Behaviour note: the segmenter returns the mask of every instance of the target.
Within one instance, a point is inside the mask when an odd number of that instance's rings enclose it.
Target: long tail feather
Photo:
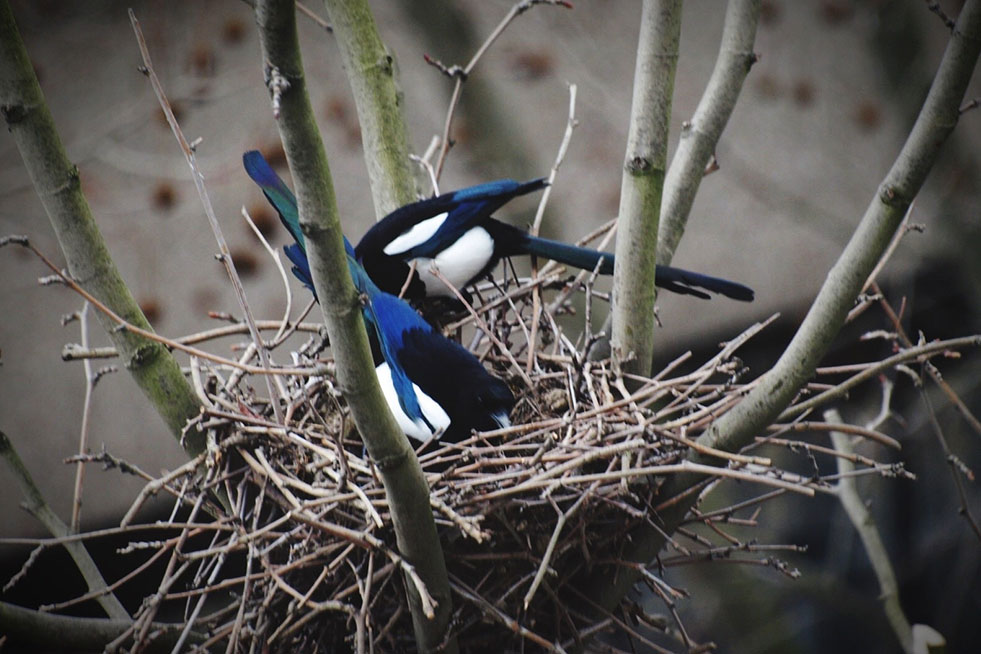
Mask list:
[[[296,197],[283,181],[271,167],[258,150],[247,151],[243,156],[243,162],[246,172],[261,189],[268,200],[278,212],[282,222],[299,246],[305,250],[305,241],[300,229],[298,207]]]
[[[754,291],[745,285],[720,278],[673,267],[657,265],[655,277],[655,285],[669,291],[705,299],[711,299],[705,291],[717,293],[735,300],[751,302],[754,298]],[[527,253],[549,258],[564,264],[587,270],[594,270],[599,263],[599,272],[606,275],[613,274],[615,256],[611,253],[585,248],[547,239],[526,235],[521,244],[522,250]]]

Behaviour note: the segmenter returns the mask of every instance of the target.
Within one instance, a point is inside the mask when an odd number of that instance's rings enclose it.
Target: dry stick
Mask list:
[[[677,464],[655,465],[634,468],[629,470],[575,475],[561,478],[561,483],[566,485],[587,483],[598,480],[603,481],[618,481],[624,478],[642,477],[652,475],[668,475],[682,473],[694,473],[711,476],[732,478],[782,488],[811,497],[815,495],[815,489],[805,484],[810,480],[799,483],[791,482],[782,479],[767,477],[739,470],[695,463],[688,461],[683,461]],[[551,479],[532,482],[525,482],[519,486],[497,490],[486,494],[478,499],[485,500],[509,496],[532,489],[546,487],[552,484]]]
[[[184,530],[180,534],[174,547],[156,592],[145,600],[141,611],[134,622],[131,629],[118,637],[107,649],[111,651],[119,647],[121,643],[133,633],[134,645],[131,651],[136,652],[146,641],[153,619],[158,611],[163,600],[169,589],[183,574],[191,566],[189,561],[177,568],[180,551],[189,536],[189,530]],[[197,515],[205,495],[200,493],[190,513],[188,520],[193,521]]]
[[[57,537],[64,537],[70,534],[69,528],[48,505],[6,434],[0,431],[0,455],[6,462],[17,482],[25,498],[23,507],[43,524],[51,534]],[[83,544],[74,540],[67,540],[60,541],[68,551],[91,591],[100,591],[97,601],[111,619],[129,619],[129,614],[116,597],[108,591],[105,580]]]
[[[577,85],[569,83],[569,107],[566,127],[554,162],[548,177],[548,183],[543,192],[539,202],[534,220],[529,232],[533,236],[538,236],[539,230],[557,173],[567,153],[573,131],[578,124],[575,113]],[[540,286],[534,286],[532,293],[532,317],[526,365],[526,372],[530,374],[534,365],[540,311],[541,307]],[[537,277],[539,271],[537,257],[532,257],[532,278]]]
[[[497,349],[507,358],[514,367],[528,388],[534,388],[529,376],[518,363],[508,347],[503,344],[485,322],[477,313],[472,306],[444,275],[438,269],[433,263],[429,271],[450,289],[455,295],[460,302],[470,313],[477,326],[483,331],[494,344]]]
[[[776,423],[769,426],[768,431],[839,431],[863,437],[900,451],[902,447],[898,441],[880,432],[855,425],[812,421],[800,421],[789,424]]]
[[[221,260],[229,277],[258,353],[262,369],[271,369],[268,353],[264,347],[242,285],[210,200],[201,172],[198,170],[194,150],[186,140],[152,65],[149,52],[133,9],[128,10],[132,27],[136,36],[144,65],[142,70],[148,77],[164,114],[177,140],[190,168],[191,174],[209,222],[219,247]],[[283,418],[278,395],[271,378],[267,374],[264,378],[276,420],[281,423]]]
[[[547,651],[565,654],[565,650],[556,643],[551,643],[543,637],[527,628],[476,593],[468,588],[459,580],[451,578],[451,589],[459,595],[474,604],[488,617],[500,623],[519,636],[543,648]]]
[[[244,324],[234,324],[180,337],[172,340],[164,340],[163,343],[169,345],[175,343],[174,349],[181,349],[180,346],[190,345],[244,333],[248,333],[248,326]],[[78,344],[68,343],[63,348],[61,355],[63,361],[69,361],[100,358],[113,358],[118,356],[118,350],[112,346],[92,348],[85,348]],[[292,324],[292,330],[310,333],[319,333],[323,326],[315,323],[296,322]],[[282,323],[278,320],[257,320],[256,325],[259,330],[278,330]]]
[[[434,179],[439,179],[449,147],[450,132],[455,111],[460,99],[463,84],[480,59],[515,18],[537,4],[545,4],[562,6],[571,9],[572,5],[564,0],[522,0],[511,7],[508,13],[487,38],[464,68],[457,66],[447,67],[426,55],[425,60],[448,76],[456,80],[444,124],[439,153],[435,167]]]
[[[594,283],[598,273],[599,261],[596,270],[592,271],[580,270],[571,282],[564,284],[562,289],[548,305],[547,311],[553,315],[563,305],[571,293],[588,279],[588,286]],[[610,241],[616,236],[617,220],[615,217],[578,240],[576,244],[580,246],[585,246],[601,235],[604,236],[595,248],[606,252]],[[540,275],[550,272],[560,264],[550,261],[541,268]],[[588,292],[586,297],[591,298],[594,293]]]
[[[202,452],[198,456],[171,472],[157,479],[153,479],[143,487],[135,500],[120,522],[120,527],[124,528],[128,526],[144,503],[151,497],[156,495],[163,488],[167,488],[170,483],[178,478],[191,473],[205,460],[206,453]]]
[[[971,512],[961,475],[966,472],[973,482],[973,478],[960,461],[951,451],[938,420],[928,393],[921,382],[917,386],[922,399],[927,409],[932,430],[938,441],[944,453],[945,458],[951,469],[951,474],[955,483],[961,505],[960,513],[964,517],[980,542],[981,540],[981,527]]]
[[[79,455],[83,455],[87,448],[88,434],[93,392],[95,383],[91,361],[87,360],[82,363],[85,379],[85,392],[80,430],[78,451]],[[80,460],[76,465],[74,489],[70,527],[70,532],[78,532],[80,528],[80,520],[83,484],[85,465]],[[89,345],[87,317],[90,304],[86,302],[78,316],[82,346],[87,349]]]
[[[431,160],[437,149],[441,139],[438,135],[434,135],[422,156],[417,155],[410,153],[409,158],[420,165],[426,172],[432,187],[433,195],[439,195],[438,181]]]
[[[256,472],[268,477],[289,500],[295,506],[282,517],[289,519],[294,519],[365,548],[373,548],[381,551],[402,569],[407,574],[420,595],[423,611],[431,620],[433,616],[434,603],[425,586],[412,565],[397,553],[391,550],[379,539],[369,534],[319,520],[304,509],[297,499],[286,488],[281,476],[273,470],[264,456],[258,461],[246,451],[239,447],[238,452]]]
[[[785,421],[836,398],[844,396],[854,387],[899,364],[919,359],[937,355],[949,350],[956,350],[968,347],[981,347],[981,335],[968,336],[933,342],[908,348],[895,355],[874,364],[862,364],[867,366],[864,370],[838,385],[810,399],[791,406],[786,409],[777,417],[777,421]]]
[[[273,261],[279,273],[283,285],[286,298],[284,312],[280,328],[273,338],[273,342],[277,342],[285,333],[289,325],[289,318],[292,312],[292,300],[293,298],[288,276],[284,267],[279,253],[274,250],[252,219],[245,207],[241,206],[241,214],[256,237],[260,242]],[[255,328],[259,329],[257,323]]]
[[[597,489],[601,482],[597,480],[585,491],[579,497],[569,509],[559,515],[542,559],[534,578],[523,600],[523,608],[527,611],[549,567],[549,563],[554,553],[558,539],[567,521],[580,507],[587,498]]]
[[[866,466],[873,467],[880,465],[874,460],[856,453],[847,454],[838,450],[818,445],[796,440],[791,440],[768,436],[766,437],[757,437],[756,441],[761,444],[768,444],[784,446],[792,451],[800,449],[808,451],[827,455],[835,457],[843,457],[848,459],[852,463],[860,463]],[[917,478],[914,474],[904,470],[903,476],[910,479]]]
[[[546,277],[540,274],[539,279],[526,278],[521,285],[475,309],[478,315],[487,313],[503,304],[513,303],[513,299],[526,294],[528,290],[536,286],[547,286],[561,281],[561,275],[556,273]],[[470,315],[457,321],[447,324],[443,329],[444,333],[450,333],[463,326],[470,324],[474,319]],[[478,291],[485,287],[478,285],[476,287]]]
[[[854,454],[850,441],[850,437],[841,431],[831,431],[830,436],[835,450],[842,455],[837,460],[837,468],[843,476],[837,483],[834,490],[853,526],[861,538],[864,547],[880,585],[880,598],[884,605],[884,612],[904,651],[908,654],[913,654],[912,643],[912,630],[900,604],[898,586],[889,557],[873,518],[864,501],[857,491],[854,479],[846,475],[855,469],[848,457]],[[824,412],[825,419],[830,422],[843,423],[842,417],[836,408]]]
[[[966,421],[979,436],[981,436],[981,423],[944,379],[940,373],[932,363],[926,361],[926,369],[931,379],[937,384]],[[876,282],[872,282],[872,287],[880,297],[879,302],[889,318],[902,342],[907,347],[911,347],[912,343],[906,334],[899,317],[893,309],[891,305],[884,297]],[[981,345],[981,335],[979,335],[974,345]]]
[[[366,654],[366,639],[371,643],[371,637],[370,633],[366,633],[368,620],[374,563],[374,558],[373,553],[369,553],[368,568],[366,572],[364,584],[361,590],[362,598],[362,605],[360,610],[357,615],[356,626],[356,652],[359,654]],[[359,587],[361,586],[359,579]]]
[[[128,322],[97,299],[56,266],[24,236],[8,236],[0,238],[0,247],[10,244],[20,245],[32,251],[66,285],[115,322],[119,328],[179,351],[232,368],[241,369],[251,374],[276,375],[320,376],[325,373],[326,369],[279,368],[269,369],[259,366],[243,365],[233,360],[227,359],[161,336],[153,332],[138,327]]]
[[[249,543],[248,550],[248,554],[246,558],[246,569],[243,581],[243,589],[239,603],[239,607],[226,648],[226,654],[232,654],[237,651],[237,646],[244,623],[244,614],[246,605],[249,603],[252,586],[251,579],[253,562],[256,558],[254,544]]]
[[[209,577],[205,583],[205,592],[200,595],[196,604],[189,617],[186,618],[186,623],[180,637],[172,650],[172,654],[179,654],[183,649],[183,645],[186,640],[191,634],[191,629],[198,619],[205,602],[208,597],[208,590],[218,577],[226,559],[225,554],[220,554],[217,559]],[[232,544],[236,539],[237,534],[233,533],[231,537]]]

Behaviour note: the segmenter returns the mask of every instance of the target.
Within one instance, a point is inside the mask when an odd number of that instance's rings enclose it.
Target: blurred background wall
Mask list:
[[[786,343],[902,145],[939,61],[949,33],[920,0],[765,0],[755,49],[760,55],[717,150],[720,168],[703,182],[685,238],[673,264],[742,281],[758,291],[754,304],[660,296],[659,350],[666,362],[687,349],[711,351],[718,342],[779,311],[782,318],[746,357],[758,375]],[[284,308],[282,280],[238,213],[244,204],[280,245],[284,234],[240,166],[241,152],[258,147],[273,155],[278,146],[250,7],[233,0],[81,3],[13,1],[14,12],[69,154],[80,169],[84,191],[122,274],[159,332],[173,337],[217,326],[208,311],[238,312],[186,165],[144,75],[125,9],[132,4],[146,34],[154,64],[189,139],[202,137],[197,159],[257,317],[279,318]],[[631,94],[639,2],[581,0],[573,10],[540,6],[519,17],[484,58],[467,83],[441,188],[448,190],[502,176],[525,178],[547,174],[566,127],[569,82],[578,84],[577,129],[556,182],[543,234],[572,241],[616,214]],[[766,509],[766,539],[807,544],[809,552],[789,558],[806,573],[801,581],[790,581],[770,569],[716,566],[678,572],[678,582],[704,586],[694,606],[683,606],[696,631],[740,651],[827,651],[823,635],[836,625],[874,625],[843,646],[859,649],[865,637],[891,643],[861,551],[834,501],[787,499]],[[46,269],[18,248],[0,250],[0,422],[59,514],[69,515],[73,469],[61,462],[76,451],[84,391],[82,365],[59,360],[63,344],[79,341],[78,323],[61,326],[61,316],[81,308],[80,300],[65,288],[37,286]],[[894,555],[911,619],[931,623],[962,644],[977,635],[979,548],[958,512],[952,481],[908,379],[900,379],[896,419],[887,430],[908,445],[901,458],[922,478],[919,483],[873,480],[864,485]],[[925,224],[925,233],[908,235],[881,278],[896,306],[905,296],[909,331],[933,338],[979,333],[979,173],[981,110],[965,114],[913,209],[912,222]],[[422,58],[464,64],[511,6],[510,0],[424,1],[373,2],[380,31],[397,58],[413,148],[420,154],[442,127],[452,84]],[[374,220],[354,106],[332,37],[307,18],[299,19],[309,89],[319,118],[348,235],[357,239]],[[101,379],[94,397],[89,442],[155,473],[182,463],[184,455],[123,371]],[[716,0],[686,2],[672,120],[672,152],[682,122],[691,116],[716,59],[725,5]],[[0,232],[26,234],[44,251],[60,261],[57,243],[10,138],[0,134]],[[138,480],[91,467],[86,477],[84,525],[94,527],[118,520],[140,487]],[[44,533],[18,506],[19,492],[7,473],[0,475],[0,536]],[[978,439],[941,400],[941,423],[967,463],[979,470]],[[976,354],[945,371],[963,398],[979,410]],[[859,362],[883,355],[879,345],[860,346],[852,329],[832,356]],[[518,225],[531,221],[534,203],[516,202],[498,215]],[[92,321],[93,346],[108,342]],[[874,388],[863,411],[878,410]],[[880,315],[862,328],[887,328]],[[956,16],[958,2],[944,2],[944,9]],[[981,95],[976,79],[967,99]],[[981,511],[973,485],[970,500]]]

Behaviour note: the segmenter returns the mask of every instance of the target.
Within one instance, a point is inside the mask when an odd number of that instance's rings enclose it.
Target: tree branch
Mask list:
[[[629,131],[621,189],[611,314],[612,324],[611,343],[615,360],[621,361],[626,371],[646,376],[650,373],[654,341],[655,259],[662,190],[665,177],[668,137],[674,77],[678,55],[682,3],[678,0],[645,0],[642,8]]]
[[[343,65],[353,92],[361,130],[365,158],[376,214],[379,219],[399,207],[416,200],[415,187],[410,164],[407,131],[401,108],[402,94],[397,81],[397,64],[394,54],[389,51],[379,36],[372,12],[365,0],[325,0],[325,5],[340,51]]]
[[[147,331],[152,330],[116,268],[80,187],[78,170],[70,162],[46,104],[8,3],[4,1],[0,5],[0,111],[12,135],[65,256],[70,274],[80,285],[127,322]],[[115,322],[100,312],[99,320],[120,353],[130,374],[164,420],[173,435],[179,439],[187,422],[198,415],[200,405],[190,385],[183,376],[177,362],[162,345],[128,331],[118,330]],[[204,449],[204,436],[196,427],[187,432],[184,442],[185,449],[192,457]]]
[[[695,196],[718,141],[731,115],[748,72],[757,59],[753,49],[762,0],[730,0],[727,9],[720,48],[714,70],[693,117],[683,125],[678,146],[666,176],[658,233],[657,262],[663,265],[669,264],[683,235]]]
[[[358,297],[348,272],[340,223],[327,159],[306,90],[291,0],[270,0],[257,3],[256,14],[265,65],[289,85],[278,85],[279,114],[278,127],[296,187],[300,216],[313,278],[336,363],[338,383],[348,403],[356,425],[382,477],[395,528],[399,551],[414,567],[437,603],[435,616],[426,616],[417,588],[407,580],[408,594],[418,648],[429,652],[442,645],[450,653],[456,650],[455,639],[444,643],[451,609],[451,600],[446,569],[429,501],[429,489],[413,451],[385,404],[373,367]],[[336,34],[349,28],[340,26],[336,15],[332,17]]]
[[[701,444],[727,451],[736,451],[746,445],[784,409],[810,377],[840,329],[860,290],[900,224],[909,205],[921,187],[943,144],[957,123],[959,106],[981,50],[981,0],[969,0],[962,10],[927,98],[904,146],[866,211],[856,231],[832,269],[797,333],[775,366],[765,374],[745,399],[714,423],[697,441]],[[685,474],[669,477],[659,492],[662,501],[683,496],[661,513],[658,528],[642,527],[634,534],[623,555],[623,560],[646,564],[663,547],[666,535],[674,531],[697,499],[697,493],[683,494],[705,477],[701,475]],[[607,566],[595,570],[586,584],[587,592],[606,608],[615,606],[640,576],[637,570],[621,567],[614,576]],[[689,460],[711,464],[713,460],[692,453]]]
[[[835,459],[840,477],[835,487],[835,493],[853,526],[860,536],[864,548],[880,585],[880,598],[883,603],[883,610],[904,651],[908,654],[913,654],[912,643],[912,629],[899,601],[899,587],[886,549],[872,515],[858,491],[855,477],[848,476],[855,470],[855,464],[846,456],[854,454],[850,436],[840,431],[832,431],[830,435],[835,450],[846,455]],[[840,412],[835,408],[824,413],[826,421],[839,423],[843,422]]]
[[[132,627],[133,621],[126,619],[115,619],[87,618],[59,615],[32,610],[0,601],[0,631],[16,643],[26,642],[37,648],[49,648],[53,651],[100,651]],[[169,624],[165,623],[153,623],[154,637],[143,652],[168,652],[177,642],[184,628],[184,623]],[[206,641],[206,635],[191,631],[188,640],[194,644]]]
[[[62,538],[70,534],[71,530],[48,505],[6,434],[0,431],[0,458],[4,459],[20,487],[25,499],[24,508],[43,524],[54,537]],[[108,588],[104,578],[82,542],[73,541],[63,543],[86,582],[90,591],[98,591]],[[108,616],[115,619],[129,619],[129,614],[114,594],[108,591],[95,598]]]

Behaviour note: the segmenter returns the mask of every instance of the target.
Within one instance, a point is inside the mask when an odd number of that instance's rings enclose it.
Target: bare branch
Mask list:
[[[698,442],[720,449],[734,451],[747,444],[787,406],[810,377],[839,330],[868,276],[886,249],[937,157],[940,148],[956,125],[959,107],[981,50],[981,0],[969,0],[963,8],[925,103],[905,145],[872,201],[854,235],[833,267],[799,330],[779,360],[741,402],[714,422]],[[676,496],[685,498],[660,515],[664,524],[657,530],[647,527],[635,534],[624,557],[645,564],[662,548],[665,532],[671,533],[697,498],[690,490],[703,478],[697,475],[671,477],[659,491],[666,497]],[[636,581],[636,575],[622,572],[611,585],[606,569],[593,574],[591,589],[602,589],[601,606],[614,606]],[[692,460],[701,461],[701,456],[693,455]]]
[[[149,79],[164,114],[179,144],[187,162],[195,185],[220,251],[220,259],[225,268],[234,290],[257,351],[262,368],[270,369],[269,356],[256,327],[254,317],[229,249],[216,216],[204,183],[204,177],[197,167],[194,149],[187,141],[175,116],[161,84],[154,70],[147,46],[134,11],[129,9],[129,18],[137,39],[143,62],[145,73]],[[270,375],[264,375],[273,411],[279,423],[283,418],[278,395]]]
[[[746,76],[758,57],[753,51],[762,0],[730,0],[727,7],[719,53],[710,79],[692,118],[683,124],[678,146],[666,175],[658,232],[657,262],[663,265],[670,264],[685,229],[692,205],[702,179],[713,170],[715,148],[734,108]]]
[[[35,73],[18,32],[8,2],[0,3],[0,105],[4,119],[31,177],[35,189],[53,227],[73,278],[82,280],[91,294],[125,321],[145,332],[153,331],[115,266],[81,189],[78,170],[70,162],[43,97]],[[200,406],[192,388],[184,378],[177,363],[164,347],[137,331],[116,331],[116,322],[100,314],[100,322],[124,358],[126,368],[164,421],[175,438],[180,438],[187,423],[197,415]],[[184,446],[192,456],[204,447],[204,435],[193,428]]]
[[[18,484],[25,498],[25,508],[46,527],[51,534],[57,538],[68,536],[71,532],[69,528],[48,505],[6,434],[0,431],[0,453]],[[90,590],[99,592],[96,599],[108,616],[113,619],[129,619],[129,614],[115,595],[108,591],[105,580],[82,542],[63,542]],[[2,631],[9,633],[8,628]]]
[[[284,0],[257,3],[256,14],[265,65],[277,68],[291,83],[282,97],[281,114],[277,122],[287,159],[293,173],[299,207],[299,220],[305,236],[311,270],[337,367],[337,377],[371,457],[377,464],[389,503],[403,565],[417,646],[424,652],[445,644],[450,653],[456,650],[455,637],[445,643],[452,606],[446,569],[429,500],[429,489],[412,449],[385,403],[373,366],[358,299],[348,270],[340,224],[327,158],[307,94],[292,3]],[[404,130],[395,95],[393,60],[382,48],[368,4],[359,1],[331,2],[326,3],[357,100],[362,127],[366,130],[366,152],[377,212],[382,215],[412,199]],[[428,595],[435,600],[435,620],[428,617],[433,612]],[[370,98],[372,107],[362,106]]]
[[[645,375],[650,373],[654,344],[654,327],[655,275],[658,226],[665,175],[669,127],[680,36],[682,3],[677,0],[644,0],[641,12],[629,131],[621,187],[611,314],[611,346],[615,364],[619,363],[630,373]]]

